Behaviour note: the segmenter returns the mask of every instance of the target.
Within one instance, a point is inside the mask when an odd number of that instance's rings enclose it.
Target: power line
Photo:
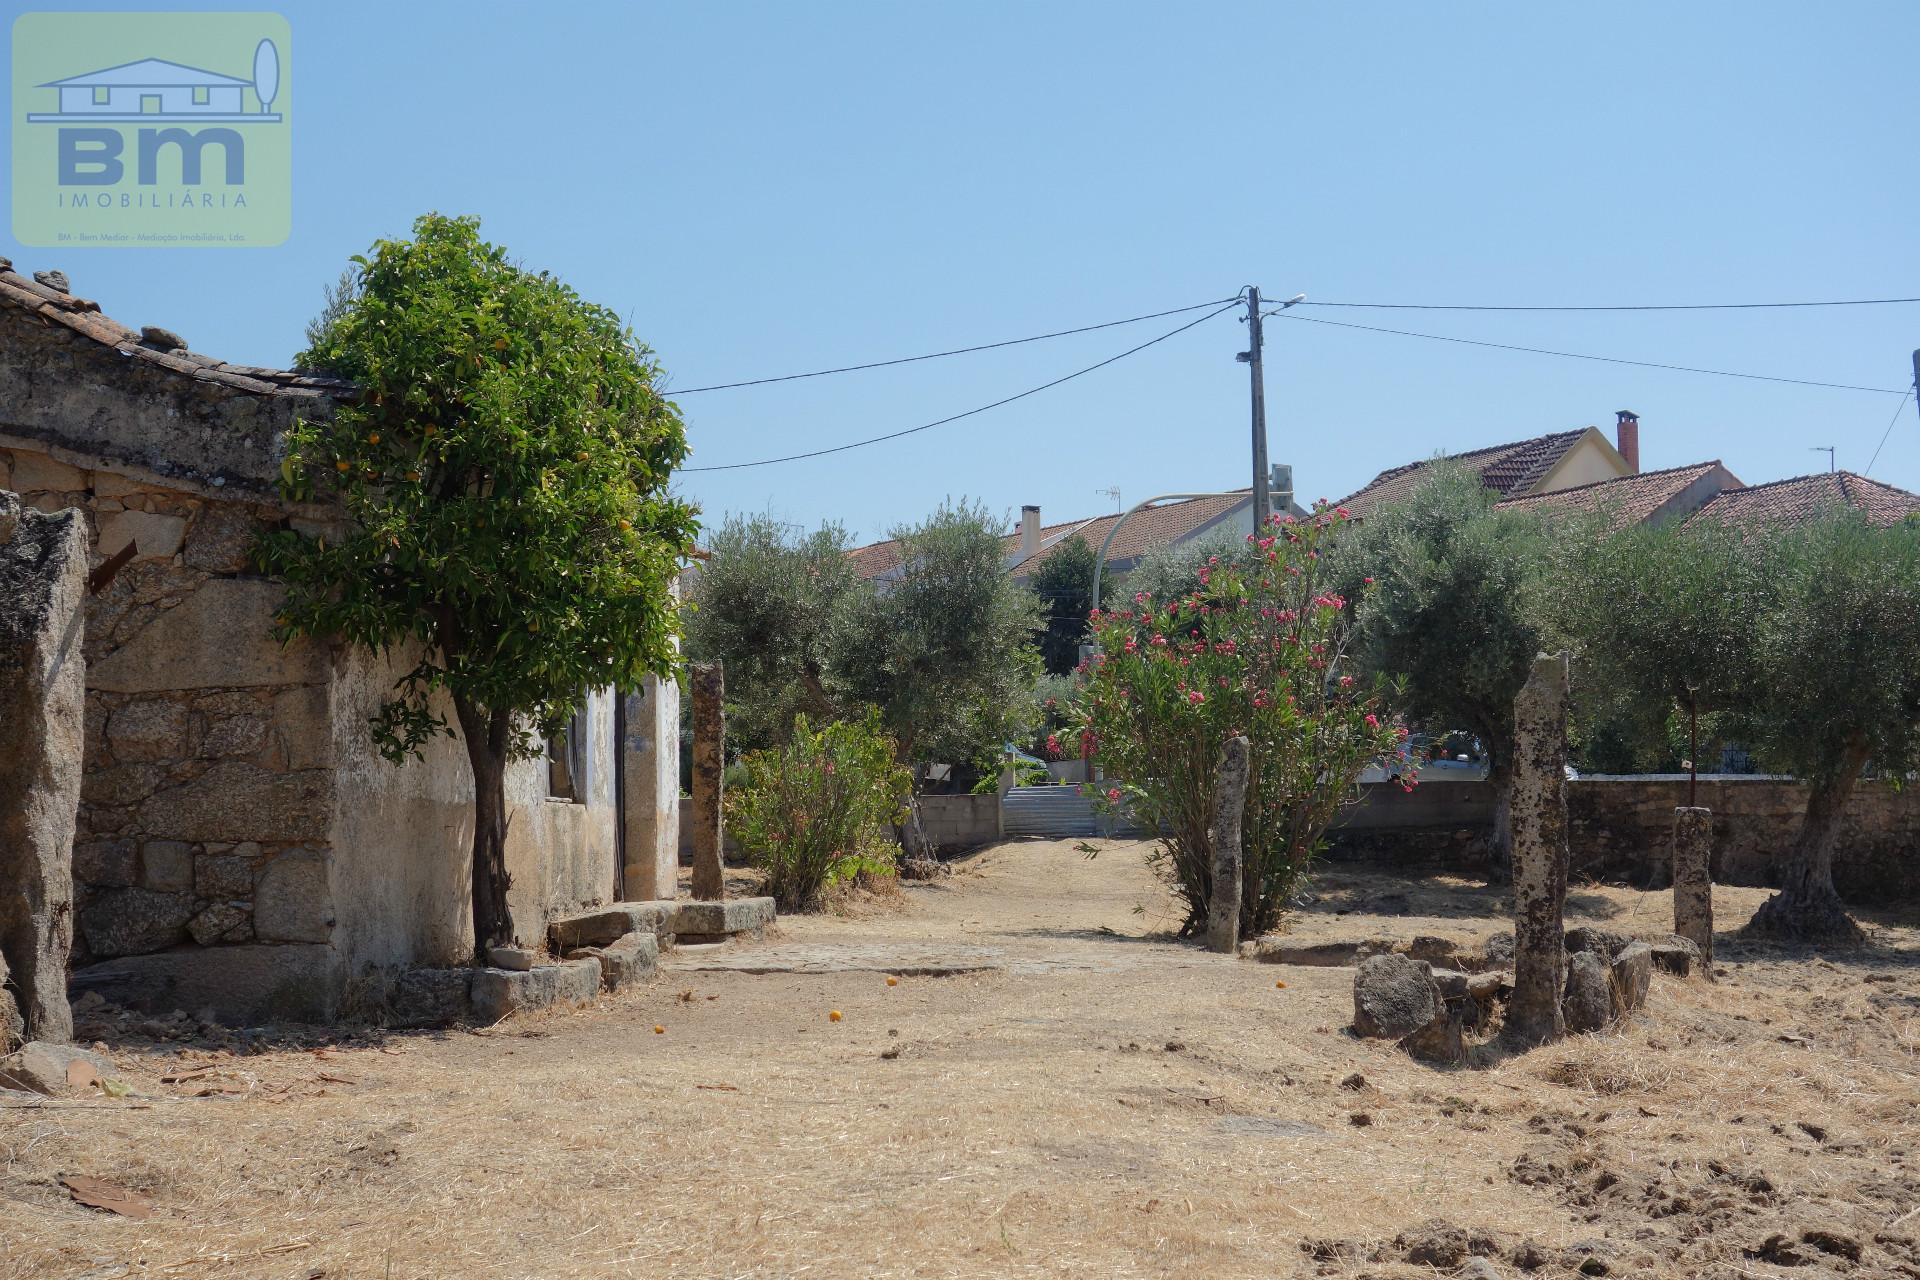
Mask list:
[[[1241,305],[1240,299],[1234,297],[1212,311],[1157,337],[1099,362],[1050,381],[984,405],[917,426],[846,444],[779,457],[741,463],[681,468],[682,472],[704,472],[734,470],[825,456],[911,435],[992,410],[1047,390],[1110,365],[1169,339],[1214,317]]]
[[[1303,301],[1301,306],[1426,311],[1510,312],[1635,312],[1813,308],[1903,304],[1920,303],[1920,297],[1885,298],[1803,301],[1689,304],[1565,305],[1499,305],[1387,303],[1325,301]]]
[[[1451,336],[1386,328],[1284,313],[1270,313],[1286,320],[1495,349],[1598,362],[1820,388],[1848,390],[1885,394],[1903,395],[1901,390],[1687,366],[1538,348]]]
[[[1908,399],[1914,392],[1914,387],[1909,387],[1897,406],[1863,474],[1870,476],[1874,465],[1907,403]]]
[[[681,395],[762,385],[893,366],[996,349],[1107,329],[1193,311],[1237,300],[1220,299],[1133,317],[1031,336],[918,355],[795,374],[777,376],[663,392],[663,395]]]

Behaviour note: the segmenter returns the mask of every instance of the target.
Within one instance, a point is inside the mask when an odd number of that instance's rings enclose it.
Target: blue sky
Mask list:
[[[1326,4],[458,4],[330,2],[287,7],[297,88],[294,233],[282,247],[250,250],[25,248],[0,237],[0,251],[25,269],[58,266],[117,319],[173,327],[198,350],[243,363],[284,364],[345,259],[429,209],[480,215],[489,236],[626,315],[681,388],[900,356],[1108,320],[1223,297],[1252,282],[1277,298],[1448,303],[1643,303],[1920,296],[1920,170],[1910,140],[1920,109],[1920,7],[1910,3]],[[1339,497],[1390,464],[1640,412],[1647,469],[1719,457],[1750,484],[1825,468],[1828,444],[1844,469],[1864,470],[1893,413],[1896,398],[1560,360],[1273,320],[1267,325],[1271,457],[1294,464],[1302,497]],[[1229,314],[1073,383],[963,422],[826,459],[683,478],[708,515],[760,509],[806,525],[834,518],[864,540],[963,494],[1007,513],[1034,501],[1052,522],[1164,491],[1244,486],[1248,446],[1244,330]],[[1535,316],[1318,311],[1301,314],[1564,350],[1903,389],[1920,335],[1920,305],[1832,310]],[[995,400],[1122,351],[1182,322],[1177,318],[951,360],[681,399],[697,465],[743,461],[879,435]],[[1909,401],[1872,474],[1920,490],[1920,421]]]

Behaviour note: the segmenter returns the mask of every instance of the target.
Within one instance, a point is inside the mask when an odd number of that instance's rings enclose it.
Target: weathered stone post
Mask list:
[[[691,779],[693,836],[692,897],[698,900],[717,901],[724,898],[722,799],[724,763],[723,665],[716,662],[690,665],[692,708],[693,754]]]
[[[678,895],[680,699],[678,683],[648,674],[636,692],[621,692],[623,737],[616,748],[623,753],[621,778],[624,794],[619,798],[624,835],[623,897],[639,900],[671,899]]]
[[[1249,742],[1245,736],[1235,736],[1225,743],[1217,769],[1210,836],[1212,849],[1211,878],[1207,936],[1209,950],[1232,955],[1237,950],[1242,899],[1242,833],[1244,800],[1249,776]]]
[[[1563,919],[1568,872],[1565,795],[1567,668],[1566,656],[1537,655],[1530,676],[1514,702],[1515,744],[1512,789],[1512,863],[1515,910],[1514,986],[1503,1036],[1515,1047],[1528,1047],[1560,1039],[1566,1033],[1561,1004],[1566,968]]]
[[[1672,846],[1672,868],[1674,903],[1674,932],[1699,947],[1702,970],[1712,977],[1713,918],[1711,869],[1712,813],[1707,807],[1676,807]]]
[[[64,1043],[72,1038],[72,1016],[66,993],[66,970],[72,948],[73,914],[72,858],[82,770],[85,689],[82,638],[88,538],[84,517],[75,509],[51,515],[23,508],[16,494],[0,492],[0,781],[0,975],[0,1053],[11,1049],[13,1037]]]

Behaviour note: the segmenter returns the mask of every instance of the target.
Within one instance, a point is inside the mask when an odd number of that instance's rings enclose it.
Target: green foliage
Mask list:
[[[1038,598],[1046,629],[1040,635],[1041,660],[1049,675],[1064,676],[1079,663],[1079,647],[1089,639],[1088,613],[1095,607],[1091,590],[1096,551],[1081,537],[1075,534],[1053,549],[1031,578],[1030,588]],[[1100,607],[1104,607],[1115,597],[1116,585],[1110,574],[1102,578]]]
[[[1060,675],[1046,675],[1036,682],[1031,694],[1033,730],[1028,748],[1029,753],[1044,759],[1068,759],[1067,748],[1062,745],[1063,737],[1072,737],[1065,732],[1076,723],[1075,704],[1078,700],[1080,686],[1077,676]]]
[[[836,671],[850,701],[878,707],[889,732],[899,741],[904,759],[968,761],[1024,734],[1031,708],[1026,695],[1038,675],[1039,660],[1031,641],[1038,624],[1033,597],[1006,577],[1000,524],[982,505],[945,504],[919,526],[895,529],[902,556],[901,577],[853,598],[839,616],[834,643]]]
[[[798,713],[818,720],[832,718],[845,701],[838,692],[832,645],[836,618],[853,599],[869,590],[848,561],[845,529],[830,523],[805,536],[767,515],[730,516],[708,542],[710,557],[700,564],[692,589],[687,631],[689,657],[697,661],[721,660],[725,665],[729,741],[740,750],[754,750],[784,741]]]
[[[1540,595],[1550,544],[1535,516],[1494,506],[1498,498],[1473,473],[1443,468],[1405,502],[1369,517],[1338,550],[1337,579],[1349,595],[1373,579],[1358,612],[1360,634],[1357,655],[1366,670],[1392,675],[1402,681],[1399,705],[1407,715],[1434,731],[1460,728],[1473,732],[1488,749],[1496,778],[1510,768],[1513,733],[1513,702],[1543,644],[1545,610]]]
[[[1164,831],[1160,867],[1186,905],[1185,933],[1203,926],[1212,894],[1211,812],[1217,766],[1225,740],[1243,733],[1250,741],[1250,773],[1243,824],[1242,936],[1252,936],[1272,928],[1342,802],[1354,798],[1356,778],[1371,761],[1392,754],[1407,735],[1384,717],[1385,682],[1355,678],[1347,652],[1353,629],[1346,601],[1331,589],[1325,554],[1352,531],[1338,513],[1322,510],[1305,524],[1279,523],[1232,559],[1198,568],[1195,590],[1169,601],[1138,593],[1132,606],[1095,618],[1100,649],[1087,673],[1082,728],[1112,785],[1105,797],[1110,804],[1126,800],[1145,829]]]
[[[1548,591],[1558,626],[1579,651],[1574,668],[1575,716],[1585,763],[1605,771],[1671,768],[1694,754],[1689,718],[1698,713],[1702,758],[1720,737],[1724,713],[1743,705],[1754,694],[1757,677],[1756,621],[1774,608],[1778,585],[1766,565],[1765,538],[1751,538],[1723,525],[1688,526],[1673,521],[1660,526],[1639,525],[1597,540],[1566,540],[1555,549]]]
[[[1920,529],[1910,524],[1876,528],[1854,511],[1840,511],[1802,525],[1750,536],[1746,547],[1771,582],[1772,606],[1752,621],[1757,637],[1750,693],[1740,716],[1744,736],[1764,761],[1820,785],[1850,781],[1868,758],[1886,775],[1899,778],[1920,765]]]
[[[767,869],[769,890],[782,911],[818,910],[823,889],[862,870],[890,864],[888,824],[903,820],[912,785],[911,774],[897,764],[895,744],[885,735],[877,712],[870,711],[863,720],[834,722],[815,732],[805,715],[797,716],[784,745],[748,753],[738,762],[739,779],[725,790],[727,828],[755,861]]]
[[[350,533],[332,542],[284,530],[263,540],[259,558],[288,588],[280,632],[340,637],[369,649],[423,652],[374,723],[375,740],[390,759],[406,759],[448,725],[431,698],[440,689],[486,716],[513,717],[512,746],[522,752],[566,722],[588,687],[637,684],[644,674],[669,672],[677,627],[669,586],[697,530],[693,508],[668,493],[669,477],[688,452],[677,411],[654,390],[659,367],[610,310],[584,301],[555,278],[522,270],[480,237],[477,220],[428,214],[416,221],[413,240],[376,243],[349,295],[322,316],[299,365],[351,378],[363,396],[290,431],[282,477],[288,498],[337,501],[350,519]]]

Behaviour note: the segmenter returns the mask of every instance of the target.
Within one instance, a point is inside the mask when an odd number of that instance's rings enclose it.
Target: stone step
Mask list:
[[[775,905],[772,897],[754,897],[716,901],[677,900],[671,903],[667,927],[679,944],[720,941],[740,937],[759,937],[776,919]]]
[[[563,954],[578,948],[610,945],[629,933],[644,932],[657,936],[672,931],[665,927],[674,903],[657,901],[617,902],[608,906],[554,918],[548,925],[548,940],[556,952]]]

